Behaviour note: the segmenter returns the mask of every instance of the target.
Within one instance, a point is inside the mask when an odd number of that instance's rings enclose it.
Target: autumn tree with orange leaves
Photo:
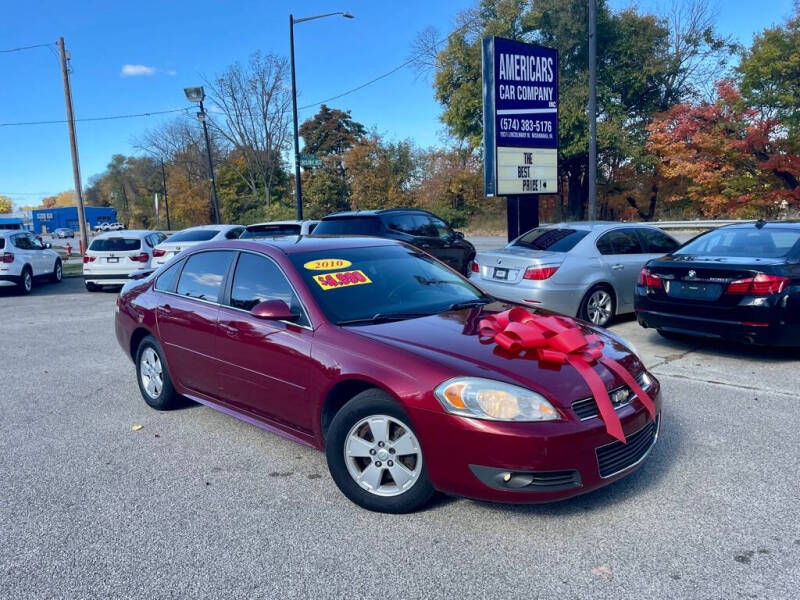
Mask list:
[[[647,149],[659,159],[658,171],[661,178],[671,185],[670,193],[662,199],[665,203],[682,204],[686,208],[708,217],[733,216],[749,218],[760,217],[774,217],[789,206],[800,205],[800,156],[791,152],[784,128],[777,119],[760,117],[757,110],[746,107],[735,85],[730,80],[717,83],[717,97],[714,102],[697,104],[681,103],[655,118],[648,127]]]

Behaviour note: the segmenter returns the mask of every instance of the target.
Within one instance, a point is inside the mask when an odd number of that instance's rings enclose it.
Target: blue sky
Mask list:
[[[298,17],[345,9],[357,17],[351,21],[337,17],[296,25],[295,35],[299,105],[310,104],[356,86],[399,65],[409,57],[411,43],[417,33],[430,25],[449,32],[459,11],[473,3],[469,0],[405,0],[401,2],[350,0],[289,2],[269,1],[108,1],[38,2],[7,2],[0,23],[0,50],[54,41],[62,34],[72,55],[72,81],[76,118],[160,111],[184,107],[183,87],[200,83],[202,75],[211,76],[235,61],[244,60],[255,50],[288,54],[288,13]],[[41,197],[73,187],[66,124],[0,128],[0,194],[11,195],[16,204],[37,204]],[[330,105],[351,110],[355,119],[393,138],[412,138],[420,147],[438,144],[441,136],[440,110],[428,80],[417,78],[409,67]],[[0,54],[0,123],[65,119],[64,102],[59,66],[55,54],[45,47],[21,52]],[[77,124],[83,182],[102,171],[113,153],[136,153],[131,140],[170,115]],[[771,0],[759,3],[757,12],[749,0],[719,2],[719,30],[749,44],[754,32],[784,20],[792,11],[792,0]],[[638,0],[638,7],[655,12],[665,1]],[[143,65],[147,74],[123,75],[124,65]],[[629,6],[632,0],[609,0],[613,8]],[[301,121],[316,112],[311,109],[300,112]]]

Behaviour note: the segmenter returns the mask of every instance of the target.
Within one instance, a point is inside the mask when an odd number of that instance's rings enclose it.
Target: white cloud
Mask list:
[[[120,73],[122,77],[143,76],[147,76],[154,75],[156,71],[156,68],[144,65],[130,64],[124,64]]]
[[[174,76],[177,75],[177,71],[171,69],[166,71],[166,74],[170,76]]]

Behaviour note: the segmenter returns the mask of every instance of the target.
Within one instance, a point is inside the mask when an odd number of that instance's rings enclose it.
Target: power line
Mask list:
[[[157,115],[189,111],[192,107],[181,108],[161,111],[155,111],[132,114],[105,116],[99,117],[79,118],[73,120],[76,122],[83,122],[102,121],[133,118],[145,117]],[[56,124],[61,124],[68,123],[68,120],[65,119],[61,120],[34,121],[22,122],[0,123],[0,127],[22,126],[33,125]]]
[[[45,47],[50,47],[54,45],[54,43],[44,43],[42,44],[38,44],[20,47],[2,50],[0,50],[0,53],[10,53],[22,51],[36,48]]]

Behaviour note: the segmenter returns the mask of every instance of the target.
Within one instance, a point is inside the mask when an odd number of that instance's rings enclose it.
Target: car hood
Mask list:
[[[503,303],[495,303],[486,307],[447,312],[416,319],[347,328],[351,332],[415,354],[436,362],[452,371],[453,376],[465,375],[505,381],[526,387],[544,395],[555,404],[567,409],[574,401],[592,396],[588,386],[570,365],[540,364],[536,358],[510,355],[493,343],[482,344],[478,336],[478,321],[495,312],[515,306]],[[603,354],[618,361],[635,375],[644,367],[626,346],[603,330],[578,320],[585,334],[597,334],[604,343]],[[609,389],[624,383],[603,366],[596,364],[595,369]],[[538,314],[551,314],[544,311],[534,311]]]

